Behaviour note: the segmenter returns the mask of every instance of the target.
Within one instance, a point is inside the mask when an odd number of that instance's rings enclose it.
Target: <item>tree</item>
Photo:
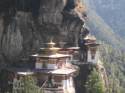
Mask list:
[[[97,69],[93,69],[93,70],[88,77],[88,79],[86,83],[86,93],[105,93],[105,90],[103,82],[100,76],[99,77],[99,73],[95,70]]]
[[[40,87],[38,85],[37,87],[37,82],[35,78],[31,76],[23,76],[25,77],[21,77],[18,81],[17,79],[13,86],[16,86],[14,87],[13,88],[13,93],[43,93]]]

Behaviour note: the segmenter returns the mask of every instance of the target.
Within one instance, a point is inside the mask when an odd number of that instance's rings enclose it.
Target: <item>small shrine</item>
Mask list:
[[[88,49],[87,54],[87,62],[96,63],[97,63],[99,59],[99,55],[98,46],[101,45],[97,43],[96,40],[95,36],[89,35],[84,38],[84,39],[86,43],[85,42],[85,46],[87,46],[87,51]]]

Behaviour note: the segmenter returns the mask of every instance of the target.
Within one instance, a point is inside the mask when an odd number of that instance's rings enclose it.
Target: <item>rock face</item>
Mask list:
[[[85,84],[86,86],[86,82],[88,78],[88,76],[89,76],[91,72],[94,67],[93,65],[89,64],[81,64],[80,66],[79,64],[80,72],[79,70],[79,75],[77,77],[76,76],[74,80],[75,82],[76,93],[87,93],[86,88]]]
[[[43,46],[43,43],[50,41],[51,37],[56,42],[64,41],[68,43],[65,45],[76,45],[77,43],[79,33],[81,30],[84,23],[83,19],[82,21],[82,16],[84,12],[83,10],[84,10],[80,3],[80,0],[1,0],[0,5],[0,51],[0,64],[1,66],[12,65],[12,64],[20,61],[24,58],[29,58],[27,57],[35,51],[36,51],[41,47]]]

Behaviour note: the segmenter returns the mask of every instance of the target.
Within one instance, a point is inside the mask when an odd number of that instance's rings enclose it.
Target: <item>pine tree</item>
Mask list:
[[[103,82],[100,77],[98,71],[97,73],[96,69],[93,69],[93,70],[89,76],[88,75],[88,79],[86,83],[86,92],[89,93],[105,93],[105,90]]]

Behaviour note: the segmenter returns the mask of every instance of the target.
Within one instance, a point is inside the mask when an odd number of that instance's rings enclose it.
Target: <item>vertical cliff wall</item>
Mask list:
[[[1,0],[0,5],[0,55],[0,66],[4,67],[8,65],[12,65],[16,63],[21,61],[23,59],[28,57],[33,51],[37,51],[40,47],[42,47],[44,42],[48,42],[52,37],[56,42],[64,41],[67,42],[67,45],[73,45],[77,43],[78,35],[79,31],[81,30],[84,23],[83,19],[81,19],[84,12],[84,7],[82,7],[79,0]]]

